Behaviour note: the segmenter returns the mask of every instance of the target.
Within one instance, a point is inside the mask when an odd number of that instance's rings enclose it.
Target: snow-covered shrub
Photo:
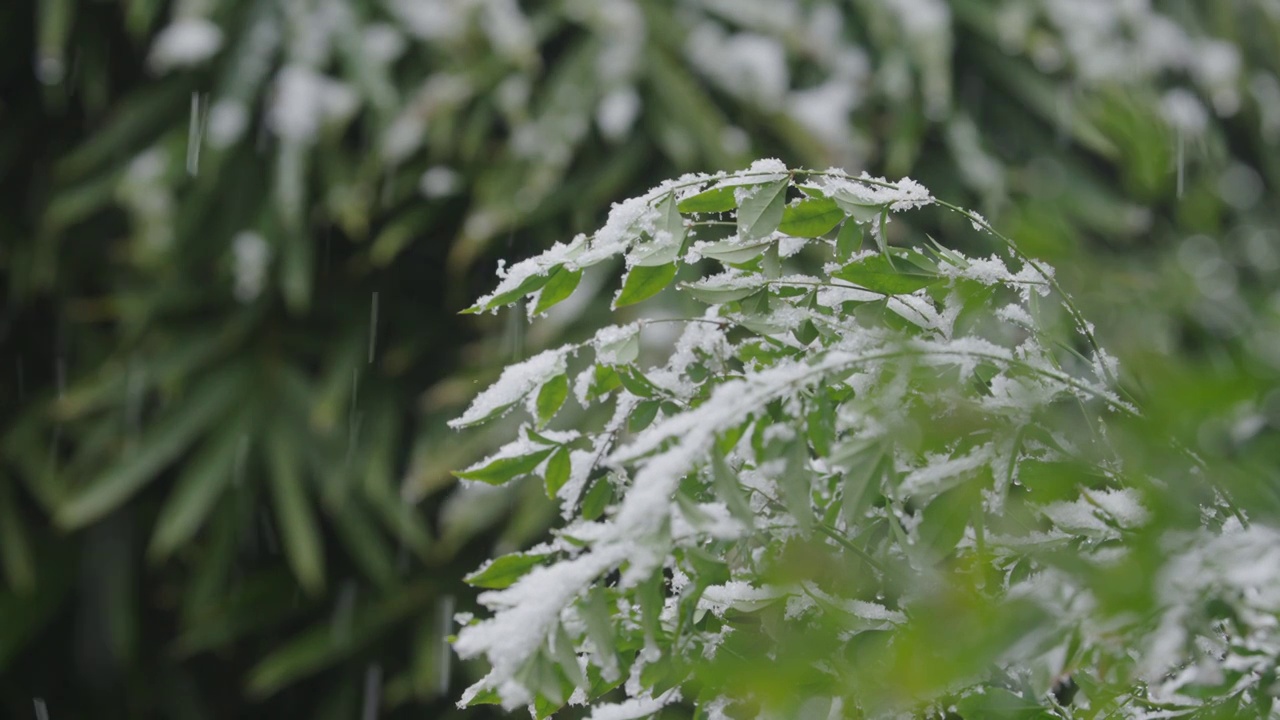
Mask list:
[[[1210,685],[1234,703],[1255,702],[1268,692],[1264,665],[1276,658],[1273,587],[1280,574],[1240,562],[1250,555],[1265,561],[1268,532],[1229,522],[1221,535],[1152,536],[1151,482],[1126,470],[1109,437],[1109,425],[1139,414],[1116,390],[1115,367],[1046,265],[1027,257],[978,215],[936,199],[918,183],[789,168],[762,160],[743,173],[684,176],[615,206],[603,228],[500,271],[501,283],[471,309],[477,313],[523,303],[536,316],[571,295],[585,271],[620,257],[626,270],[612,306],[621,323],[509,367],[452,425],[472,426],[515,411],[529,413],[513,442],[457,475],[467,481],[498,484],[531,474],[540,478],[568,521],[549,543],[492,561],[469,577],[492,616],[464,619],[454,647],[463,658],[484,657],[492,668],[462,701],[528,707],[541,718],[567,703],[592,705],[597,718],[648,718],[670,703],[693,703],[705,717],[872,717],[957,712],[963,717],[1084,717],[1103,710],[1194,709],[1201,701],[1184,686]],[[1005,249],[1002,255],[971,258],[891,221],[903,212],[956,212]],[[638,318],[630,306],[664,292],[683,317]],[[567,424],[560,413],[571,397],[581,408]],[[1174,557],[1162,571],[1153,541]]]

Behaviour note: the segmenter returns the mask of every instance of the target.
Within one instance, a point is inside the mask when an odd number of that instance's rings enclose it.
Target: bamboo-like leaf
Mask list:
[[[82,527],[112,511],[149,482],[168,464],[186,450],[192,440],[240,397],[238,390],[241,382],[246,376],[242,367],[236,367],[223,370],[197,383],[190,396],[176,401],[176,405],[152,424],[152,429],[142,438],[137,449],[61,504],[56,510],[55,519],[59,526],[70,529]]]
[[[246,690],[252,698],[263,699],[298,681],[359,652],[375,639],[389,631],[405,618],[424,611],[434,594],[430,584],[421,583],[401,588],[382,599],[352,610],[348,628],[342,633],[335,633],[329,622],[313,625],[274,650],[249,671]]]
[[[344,546],[366,576],[380,588],[389,588],[397,583],[393,553],[385,538],[368,516],[363,504],[352,498],[343,504],[340,511],[330,513],[330,517]]]
[[[160,511],[148,550],[151,561],[162,561],[180,546],[190,540],[200,528],[222,494],[231,484],[239,455],[247,450],[254,430],[250,415],[241,414],[222,428],[213,438],[207,441],[184,468],[182,475]]]
[[[498,458],[481,467],[473,467],[466,470],[453,472],[460,479],[475,480],[491,484],[502,484],[517,477],[531,472],[548,456],[553,452],[554,448],[547,448],[530,454],[511,457]]]
[[[527,554],[513,553],[498,558],[488,563],[478,570],[468,575],[463,579],[472,586],[488,589],[501,589],[509,587],[534,568],[540,565],[548,556],[544,554]]]
[[[28,595],[35,589],[36,577],[32,549],[24,522],[18,511],[12,483],[4,475],[0,473],[0,562],[3,566],[5,577],[11,588],[19,595]]]
[[[309,594],[316,594],[323,588],[325,580],[325,568],[322,542],[313,506],[309,500],[301,465],[301,460],[283,433],[272,433],[267,439],[266,449],[268,462],[269,480],[277,526],[280,530],[286,559],[298,581]]]

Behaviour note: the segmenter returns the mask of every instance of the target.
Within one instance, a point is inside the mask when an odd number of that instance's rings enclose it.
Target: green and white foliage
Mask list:
[[[476,313],[524,304],[533,316],[571,295],[584,271],[620,257],[626,268],[612,304],[622,323],[511,366],[452,425],[467,427],[513,412],[525,415],[514,442],[456,475],[468,481],[498,484],[529,475],[540,477],[568,521],[549,543],[489,562],[469,577],[490,617],[465,617],[454,647],[463,658],[485,657],[492,670],[463,697],[463,704],[497,703],[545,717],[566,703],[591,705],[597,718],[647,718],[671,703],[692,703],[701,717],[897,717],[957,712],[963,717],[1096,717],[1260,703],[1274,677],[1262,669],[1278,655],[1273,621],[1280,575],[1257,560],[1275,555],[1269,531],[1205,517],[1223,533],[1153,536],[1152,484],[1126,471],[1108,429],[1139,414],[1115,389],[1116,369],[1047,266],[1023,255],[980,216],[940,201],[918,183],[789,168],[762,160],[741,173],[681,177],[615,206],[603,228],[500,271],[499,286],[470,309]],[[970,258],[894,221],[925,208],[961,214],[1007,253]],[[626,308],[664,292],[667,315],[646,320]],[[584,409],[558,424],[571,397]],[[1115,583],[1142,566],[1148,580]],[[669,317],[672,306],[690,309],[681,320]]]

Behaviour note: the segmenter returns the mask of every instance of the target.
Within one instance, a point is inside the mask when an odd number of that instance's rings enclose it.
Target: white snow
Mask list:
[[[462,415],[448,423],[450,427],[459,428],[477,423],[520,402],[555,376],[564,373],[566,369],[566,358],[572,348],[563,347],[542,352],[522,362],[507,367],[502,373],[498,380],[478,395]]]
[[[662,708],[679,698],[678,694],[669,692],[657,698],[633,698],[616,704],[597,705],[587,720],[639,720],[650,717],[662,710]]]
[[[223,33],[217,24],[205,18],[199,17],[187,17],[177,19],[165,27],[155,38],[147,61],[154,71],[161,73],[176,69],[197,66],[209,60],[220,50],[223,44]]]
[[[294,64],[282,68],[276,79],[275,95],[269,107],[268,120],[273,131],[282,138],[301,143],[309,143],[314,141],[320,130],[326,123],[347,118],[355,111],[359,103],[359,99],[355,92],[346,84],[323,75],[306,66]]]
[[[420,180],[420,189],[424,197],[431,199],[441,198],[456,194],[462,188],[462,179],[458,172],[448,166],[436,165],[428,168],[423,174]]]
[[[624,139],[629,133],[642,108],[641,98],[632,85],[611,90],[602,97],[596,109],[596,123],[605,138],[615,142]]]
[[[244,231],[237,234],[232,241],[233,262],[234,294],[237,300],[243,303],[251,302],[259,296],[264,285],[267,267],[271,252],[264,238],[256,232]]]

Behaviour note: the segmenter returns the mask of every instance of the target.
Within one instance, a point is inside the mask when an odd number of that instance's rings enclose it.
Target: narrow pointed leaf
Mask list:
[[[545,426],[548,421],[552,419],[562,406],[568,395],[569,388],[568,377],[564,374],[560,374],[545,383],[539,391],[536,401],[536,405],[539,427]]]
[[[527,554],[513,553],[498,558],[486,564],[476,571],[468,575],[464,579],[467,583],[475,587],[490,589],[503,589],[509,587],[534,568],[539,566],[548,556],[544,554]]]
[[[311,595],[323,589],[325,570],[322,541],[312,505],[309,500],[299,457],[283,438],[270,437],[267,444],[269,471],[269,483],[277,525],[281,534],[285,555],[291,569],[304,589]]]
[[[534,314],[540,314],[571,296],[578,285],[583,274],[581,270],[570,270],[562,266],[550,274],[545,285],[540,289],[534,309]]]
[[[632,268],[625,278],[623,286],[614,303],[614,307],[622,307],[640,302],[655,295],[666,287],[674,279],[678,269],[677,262],[665,265],[655,266],[639,266]]]
[[[150,558],[155,561],[166,559],[177,547],[190,540],[201,527],[217,501],[231,484],[243,443],[249,440],[251,429],[247,423],[235,423],[207,442],[186,466],[178,482],[161,509],[148,551]]]
[[[548,460],[544,474],[546,491],[548,499],[554,499],[559,491],[569,479],[571,468],[570,452],[567,448],[561,447],[552,454]]]
[[[457,478],[480,481],[491,484],[502,484],[519,476],[533,472],[542,461],[553,452],[554,448],[549,448],[530,454],[511,457],[499,458],[481,467],[474,467],[453,473]]]
[[[160,471],[187,449],[196,436],[237,400],[236,388],[245,375],[237,369],[220,372],[196,383],[190,396],[175,401],[175,406],[152,425],[135,450],[64,502],[55,512],[55,519],[60,528],[71,529],[82,527],[111,512],[158,475]]]

